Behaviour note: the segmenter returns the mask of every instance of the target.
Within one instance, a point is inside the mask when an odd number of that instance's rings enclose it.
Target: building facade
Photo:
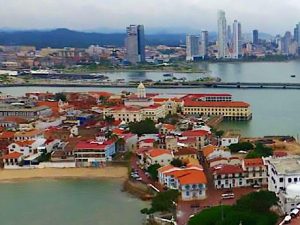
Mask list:
[[[200,55],[200,40],[199,36],[193,35],[187,35],[186,38],[186,60],[189,61],[194,61],[194,59]]]
[[[228,57],[228,53],[227,38],[227,29],[225,13],[224,11],[220,10],[218,13],[218,35],[217,39],[218,51],[218,57],[219,59],[226,58]]]
[[[126,56],[125,55],[126,60],[132,64],[141,63],[141,62],[145,62],[145,43],[144,30],[144,26],[142,25],[130,25],[130,26],[126,28],[126,33],[127,35],[125,40]]]

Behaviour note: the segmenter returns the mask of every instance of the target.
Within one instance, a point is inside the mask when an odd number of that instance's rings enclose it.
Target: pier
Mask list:
[[[157,82],[153,83],[147,83],[144,85],[148,88],[153,89],[178,88],[176,89],[187,88],[230,88],[253,89],[300,89],[300,83],[275,83],[253,82],[186,82],[178,83]],[[45,82],[38,83],[32,83],[4,84],[0,84],[0,87],[82,87],[117,88],[135,88],[137,84],[132,82],[127,83],[105,82],[83,82],[85,83],[78,82],[61,82],[57,83]]]

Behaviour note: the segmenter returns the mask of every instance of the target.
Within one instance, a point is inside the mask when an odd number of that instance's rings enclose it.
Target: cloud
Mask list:
[[[0,14],[1,27],[29,29],[39,29],[63,27],[82,30],[89,30],[104,27],[114,29],[123,29],[129,24],[144,24],[146,28],[151,27],[161,28],[168,27],[185,27],[196,30],[206,29],[212,31],[216,31],[217,10],[221,9],[225,10],[229,25],[234,19],[238,19],[242,24],[243,31],[248,32],[256,28],[263,31],[275,34],[282,33],[287,30],[292,30],[294,26],[300,19],[299,13],[300,7],[300,0],[224,0],[188,0],[8,0],[0,0],[1,7]]]

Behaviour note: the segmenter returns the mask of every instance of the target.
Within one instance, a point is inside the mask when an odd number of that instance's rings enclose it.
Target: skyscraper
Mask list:
[[[200,44],[200,40],[199,36],[193,35],[187,35],[186,38],[186,60],[189,61],[194,61],[195,57],[199,57],[200,49],[199,50]]]
[[[233,36],[232,41],[233,39],[233,49],[232,58],[233,58],[237,59],[241,57],[242,53],[242,39],[241,24],[236,20],[234,20],[233,27]]]
[[[300,21],[297,25],[296,23],[296,26],[294,30],[294,40],[297,41],[298,45],[299,48],[300,46]]]
[[[218,58],[220,59],[225,58],[228,56],[227,39],[226,30],[227,28],[226,23],[225,12],[221,10],[218,13],[218,36],[217,40],[218,48]]]
[[[282,53],[287,55],[290,54],[289,48],[292,42],[292,36],[291,32],[287,31],[282,39],[282,44],[281,49]]]
[[[253,39],[252,40],[254,45],[258,45],[259,41],[258,32],[258,30],[253,30]]]
[[[145,62],[145,43],[144,30],[144,26],[142,25],[130,25],[130,26],[126,28],[126,33],[127,35],[125,41],[126,55],[125,57],[127,61],[133,64],[135,64],[141,62]]]
[[[206,56],[207,58],[208,52],[208,31],[202,31],[201,33],[201,37],[200,52],[200,58],[201,56],[203,60]]]

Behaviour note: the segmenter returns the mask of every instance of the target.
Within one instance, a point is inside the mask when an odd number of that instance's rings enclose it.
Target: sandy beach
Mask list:
[[[4,170],[0,170],[0,182],[19,180],[29,179],[46,178],[52,178],[56,179],[63,178],[111,178],[126,179],[128,175],[128,169],[125,167],[107,167],[103,168],[70,168],[56,169],[52,168],[36,169],[32,169]]]

